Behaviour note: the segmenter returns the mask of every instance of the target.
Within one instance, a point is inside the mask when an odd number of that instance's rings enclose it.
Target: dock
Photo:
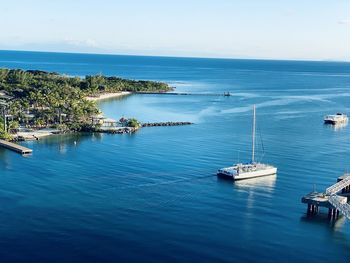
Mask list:
[[[4,140],[0,140],[0,146],[1,146],[10,150],[14,151],[23,155],[27,154],[31,154],[32,153],[32,149],[27,148],[23,146],[19,145],[15,143],[9,142]]]
[[[350,174],[346,173],[338,178],[336,183],[325,190],[325,192],[318,192],[314,191],[302,197],[301,202],[307,204],[307,215],[314,215],[318,214],[321,206],[328,209],[328,217],[330,220],[334,220],[338,218],[340,213],[346,217],[346,218],[350,219],[350,206],[348,203],[348,196],[350,196]]]

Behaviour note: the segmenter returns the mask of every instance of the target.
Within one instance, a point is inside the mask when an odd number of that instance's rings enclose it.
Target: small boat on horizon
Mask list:
[[[254,104],[253,108],[253,112],[252,147],[252,159],[250,163],[239,163],[229,167],[222,168],[217,171],[217,176],[227,179],[238,180],[248,179],[253,178],[271,175],[275,175],[277,172],[277,168],[269,164],[260,163],[255,161],[255,144],[256,122],[256,108]]]
[[[340,113],[335,113],[337,114],[330,115],[326,115],[324,118],[324,123],[327,124],[332,124],[334,125],[343,123],[343,124],[348,122],[348,116],[346,114]]]

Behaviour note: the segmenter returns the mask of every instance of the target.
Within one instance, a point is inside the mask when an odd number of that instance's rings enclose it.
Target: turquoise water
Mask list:
[[[306,218],[306,207],[300,203],[301,196],[315,188],[320,191],[335,182],[337,177],[350,168],[349,147],[350,131],[348,126],[336,130],[322,123],[323,115],[340,111],[349,114],[350,86],[350,64],[334,62],[308,62],[198,59],[90,55],[0,51],[0,67],[48,70],[78,76],[100,73],[138,79],[162,80],[177,87],[176,91],[196,93],[190,96],[158,95],[133,95],[120,99],[108,100],[98,104],[108,117],[135,117],[143,121],[193,121],[193,126],[145,128],[132,135],[89,134],[57,136],[39,141],[24,143],[34,149],[34,154],[26,158],[0,148],[0,261],[37,262],[111,262],[122,261],[145,262],[183,261],[194,262],[316,262],[346,262],[350,254],[350,223],[342,217],[334,224],[328,223],[326,211],[316,218]],[[262,136],[265,150],[264,161],[279,166],[277,176],[235,183],[219,180],[214,175],[218,168],[250,159],[251,105],[256,103],[259,132]],[[202,95],[227,92],[233,93],[231,97]]]

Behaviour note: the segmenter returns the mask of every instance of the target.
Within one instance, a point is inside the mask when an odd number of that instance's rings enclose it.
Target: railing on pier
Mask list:
[[[339,196],[335,195],[333,195],[329,197],[329,202],[338,210],[345,216],[349,219],[350,219],[350,205],[347,203],[342,202],[342,200]],[[349,178],[348,176],[347,178]]]
[[[346,187],[350,185],[350,176],[347,176],[342,180],[326,189],[326,194],[329,195],[334,195],[338,192],[345,188]]]

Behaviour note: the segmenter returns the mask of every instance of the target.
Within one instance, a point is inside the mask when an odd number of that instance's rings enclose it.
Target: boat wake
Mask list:
[[[200,176],[196,176],[188,178],[184,178],[173,180],[159,182],[138,184],[136,185],[129,185],[121,187],[113,187],[113,189],[117,190],[134,189],[138,189],[148,187],[154,187],[166,185],[178,184],[180,183],[192,181],[205,179],[208,178],[215,177],[215,174],[211,174],[211,175]],[[168,176],[168,174],[159,174],[162,176]],[[147,175],[144,176],[147,177]]]

